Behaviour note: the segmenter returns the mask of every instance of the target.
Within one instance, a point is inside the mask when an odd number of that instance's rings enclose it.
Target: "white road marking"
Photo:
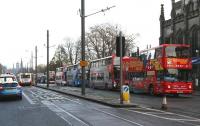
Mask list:
[[[114,117],[125,121],[135,125],[141,126],[145,126],[143,125],[138,123],[127,119],[125,118],[123,118],[119,116],[113,114],[102,110],[96,109],[94,107],[94,110],[101,112]]]
[[[83,104],[79,102],[68,98],[64,98],[67,100],[71,101],[80,105],[81,105]]]
[[[200,120],[199,118],[197,118],[193,117],[180,114],[169,112],[164,111],[155,109],[148,108],[144,107],[144,109],[153,110],[153,111],[162,112],[163,113],[176,115],[182,117],[189,118],[193,120]]]
[[[59,99],[65,99],[73,102],[81,105],[82,103],[78,101],[74,100],[71,99],[63,96],[64,97],[59,97]],[[50,94],[47,92],[51,92],[49,91],[45,91],[47,90],[42,89],[39,89],[39,90],[44,92],[44,90],[46,94],[47,93]],[[51,100],[52,99],[53,100],[57,98],[46,98],[46,100]],[[60,95],[60,94],[53,92],[52,91],[53,96],[55,94],[56,95]],[[29,92],[33,93],[31,94],[38,95],[32,91]]]
[[[62,112],[68,115],[74,119],[78,121],[84,125],[81,126],[85,125],[83,126],[90,126],[84,122],[77,117],[66,111],[60,107],[51,102],[47,101],[42,101],[43,104],[47,105],[47,107],[51,110],[55,112],[55,109],[57,112],[59,112],[57,111]],[[68,124],[69,122],[66,118],[65,120],[66,122],[66,119]],[[62,117],[60,116],[61,118],[65,118],[62,116]]]
[[[72,124],[66,119],[61,115],[57,114],[59,116],[64,120],[71,126],[73,126],[73,124]]]
[[[156,117],[162,119],[173,121],[185,121],[196,122],[200,122],[200,119],[195,118],[191,117],[190,116],[191,119],[183,119],[169,118],[160,116],[152,114],[149,113],[136,111],[122,108],[120,109],[127,110],[128,111],[137,113],[150,116]],[[175,113],[174,112],[174,114],[175,114]],[[192,118],[193,118],[194,119],[192,119]]]
[[[173,113],[169,113],[157,112],[144,112],[150,114],[163,115],[175,115]]]
[[[30,98],[23,92],[22,91],[23,96],[27,99],[30,104],[36,104],[32,101],[34,100],[30,100],[32,99]]]

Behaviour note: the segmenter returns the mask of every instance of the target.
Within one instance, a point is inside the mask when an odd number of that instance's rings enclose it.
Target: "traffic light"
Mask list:
[[[120,57],[120,37],[118,37],[120,36],[116,37],[116,56],[119,57]],[[125,56],[125,37],[122,37],[122,57]]]
[[[139,47],[137,47],[137,55],[139,58]]]

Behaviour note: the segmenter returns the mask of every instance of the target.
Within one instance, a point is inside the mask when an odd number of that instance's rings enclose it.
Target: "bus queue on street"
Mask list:
[[[123,84],[129,86],[131,91],[135,93],[139,93],[140,92],[145,93],[149,93],[150,95],[167,94],[179,95],[180,94],[191,94],[193,91],[193,85],[191,77],[192,73],[192,66],[191,49],[190,45],[184,44],[164,44],[157,47],[152,48],[137,52],[135,56],[123,56],[122,60]],[[93,88],[106,89],[120,89],[120,58],[113,54],[114,55],[102,58],[89,61],[89,64],[86,69],[86,77],[87,87]],[[64,84],[72,86],[81,86],[81,68],[79,64],[67,66],[65,68],[61,67],[56,69],[56,83]]]

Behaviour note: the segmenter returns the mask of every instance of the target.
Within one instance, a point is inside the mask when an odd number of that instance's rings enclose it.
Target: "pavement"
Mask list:
[[[81,87],[77,87],[63,86],[58,86],[55,84],[49,84],[49,88],[47,88],[47,84],[38,84],[34,86],[45,89],[54,91],[60,93],[72,96],[79,98],[80,98],[94,102],[109,106],[114,107],[142,107],[134,102],[133,104],[131,100],[130,99],[129,103],[125,102],[122,104],[120,102],[120,93],[117,91],[111,91],[97,90],[89,88],[85,88],[85,95],[82,95],[82,92]],[[195,90],[192,95],[199,96],[200,96],[200,92],[199,90]]]
[[[76,97],[80,98],[94,102],[109,106],[114,107],[139,107],[139,105],[135,104],[133,104],[130,100],[127,104],[127,102],[120,103],[120,93],[116,91],[115,93],[114,90],[111,94],[109,91],[99,90],[97,90],[89,88],[85,88],[85,95],[82,95],[82,92],[81,87],[76,87],[62,86],[58,86],[55,84],[49,84],[49,88],[47,88],[47,84],[38,84],[34,86],[41,88],[54,91],[60,93]]]
[[[194,91],[193,95],[200,96],[200,90],[195,90],[197,91]]]

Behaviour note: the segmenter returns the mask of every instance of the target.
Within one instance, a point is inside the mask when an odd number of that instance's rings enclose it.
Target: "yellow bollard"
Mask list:
[[[129,90],[129,86],[125,85],[122,86],[123,90],[123,93],[122,91],[123,97],[123,103],[127,104],[130,103],[130,97]]]

